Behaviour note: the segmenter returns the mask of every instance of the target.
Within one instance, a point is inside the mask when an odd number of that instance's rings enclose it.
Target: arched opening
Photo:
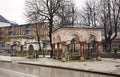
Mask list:
[[[88,44],[87,55],[87,59],[90,59],[92,56],[92,58],[98,56],[96,55],[97,53],[97,42],[96,44],[97,39],[95,35],[90,34],[87,44]]]
[[[96,36],[92,35],[91,34],[88,41],[90,42],[90,43],[97,40]]]
[[[33,45],[29,45],[28,49],[29,47],[29,49],[27,53],[29,59],[30,58],[34,56],[33,52],[34,54],[34,49]]]
[[[71,41],[71,51],[73,55],[78,55],[79,53],[79,47],[80,47],[78,43],[79,43],[79,42],[78,38],[73,38]]]
[[[29,45],[29,51],[34,51],[34,49],[33,45]]]
[[[92,48],[91,52],[94,53],[96,52],[97,48],[96,49],[97,46],[96,41],[96,37],[93,35],[91,35],[89,39],[89,43],[91,43],[91,50]]]
[[[70,36],[69,39],[68,41],[67,39],[67,55],[71,57],[71,59],[79,59],[80,53],[79,54],[80,50],[79,37],[80,36],[78,36],[74,34]]]

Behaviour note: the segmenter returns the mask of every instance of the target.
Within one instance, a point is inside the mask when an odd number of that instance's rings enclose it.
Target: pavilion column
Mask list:
[[[88,60],[91,56],[91,52],[90,45],[92,44],[88,43]]]
[[[84,47],[83,44],[84,46],[84,41],[80,41],[80,60],[83,61],[84,59]]]
[[[65,62],[66,61],[65,54],[66,45],[66,41],[63,41],[62,44],[62,62]]]
[[[60,47],[60,43],[57,43],[57,51],[56,56],[57,54],[57,59],[58,59]]]
[[[53,43],[52,46],[53,52],[52,50],[53,54],[53,59],[55,56],[55,43]]]
[[[101,61],[100,52],[100,47],[101,41],[97,41],[97,60],[100,61]]]

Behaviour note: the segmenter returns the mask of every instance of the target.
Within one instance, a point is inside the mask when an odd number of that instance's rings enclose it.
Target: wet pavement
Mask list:
[[[82,62],[80,61],[72,61],[62,62],[61,60],[57,60],[50,58],[39,58],[35,59],[37,58],[31,59],[33,58],[20,57],[16,57],[4,56],[0,56],[0,62],[10,62],[16,64],[16,63],[20,63],[28,65],[42,66],[43,68],[43,66],[46,67],[58,68],[62,69],[66,69],[78,71],[92,72],[97,73],[107,74],[116,76],[120,77],[120,59],[114,59],[106,58],[102,58],[102,61],[90,60]]]
[[[72,70],[62,69],[56,68],[46,67],[31,65],[27,65],[15,63],[7,62],[0,62],[0,77],[117,77],[115,76],[106,75],[102,74],[94,73],[84,72]]]

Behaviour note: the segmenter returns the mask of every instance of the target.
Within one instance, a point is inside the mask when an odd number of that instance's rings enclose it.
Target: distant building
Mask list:
[[[0,40],[1,44],[3,43],[7,44],[11,44],[11,45],[16,41],[20,42],[21,45],[23,45],[26,41],[31,40],[37,40],[37,35],[36,30],[38,30],[38,36],[40,37],[40,41],[44,41],[42,40],[47,41],[49,41],[48,34],[48,28],[47,23],[39,23],[29,24],[19,25],[13,22],[11,22],[6,19],[2,16],[0,14]]]
[[[9,21],[6,19],[1,15],[0,16],[0,42],[1,44],[8,40],[7,38],[8,36],[7,37],[8,31],[8,27],[15,26],[19,25],[18,24],[14,22]]]
[[[11,45],[16,41],[20,42],[21,45],[24,45],[25,42],[29,40],[36,40],[37,42],[37,37],[36,30],[38,30],[38,36],[40,37],[40,41],[49,41],[48,32],[48,28],[46,23],[38,23],[36,28],[36,23],[34,24],[27,24],[15,26],[1,27],[0,30],[0,41],[2,41],[7,44],[11,44]]]

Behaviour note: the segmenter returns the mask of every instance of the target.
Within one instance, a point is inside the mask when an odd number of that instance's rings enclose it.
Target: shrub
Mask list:
[[[113,48],[114,53],[117,53],[118,52],[118,48]]]
[[[119,46],[119,52],[120,50],[120,44]]]

